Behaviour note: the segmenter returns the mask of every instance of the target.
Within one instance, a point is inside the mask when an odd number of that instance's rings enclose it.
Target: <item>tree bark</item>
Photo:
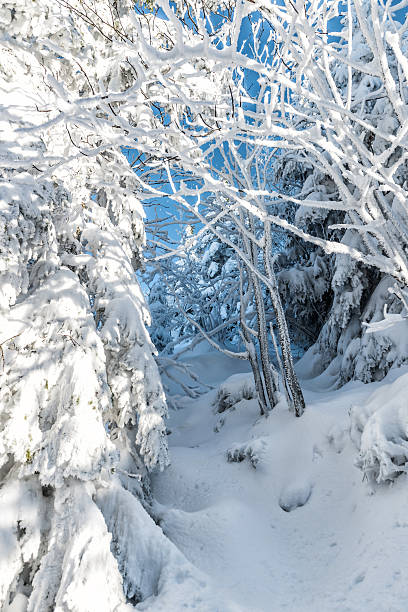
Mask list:
[[[276,278],[271,261],[271,238],[270,223],[265,221],[265,236],[264,259],[265,270],[270,281],[268,288],[270,295],[278,327],[279,339],[282,355],[283,371],[288,389],[290,393],[292,403],[291,407],[298,418],[303,414],[305,407],[305,403],[302,391],[296,374],[294,368],[293,359],[290,344],[290,339],[285,316],[278,289]]]

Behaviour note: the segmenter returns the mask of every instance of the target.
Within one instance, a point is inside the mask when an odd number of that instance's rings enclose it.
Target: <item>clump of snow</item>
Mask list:
[[[243,462],[246,458],[255,470],[267,447],[267,439],[259,438],[243,444],[235,444],[228,449],[227,454],[227,458],[228,462]]]
[[[304,506],[310,499],[312,492],[312,484],[309,482],[304,482],[300,481],[300,482],[291,483],[282,490],[279,500],[279,506],[286,512],[290,512],[296,508]]]
[[[407,398],[408,372],[390,384],[384,384],[371,395],[363,407],[353,405],[351,412],[351,433],[354,440],[361,449],[356,463],[363,471],[369,480],[373,480],[379,483],[394,480],[398,475],[408,472],[408,403]]]
[[[79,481],[72,479],[66,486],[55,491],[54,504],[49,537],[39,568],[33,580],[33,591],[30,597],[28,611],[56,609],[60,610],[90,612],[97,610],[105,612],[112,610],[123,612],[131,609],[126,606],[122,585],[122,577],[119,572],[117,564],[110,550],[111,538],[102,515],[93,500],[95,490],[91,482],[84,485]]]
[[[9,605],[5,608],[5,612],[26,612],[27,608],[28,601],[27,597],[23,594],[21,593],[17,593],[13,599],[13,600],[10,605]]]
[[[216,411],[221,413],[237,404],[237,403],[243,399],[253,399],[256,395],[256,391],[252,374],[234,374],[225,380],[219,387],[215,401]]]
[[[0,601],[5,602],[13,590],[15,581],[22,570],[25,563],[29,564],[37,555],[40,547],[42,522],[41,517],[44,505],[39,484],[36,479],[30,478],[24,482],[20,480],[9,480],[0,490]],[[15,610],[19,610],[16,601]]]

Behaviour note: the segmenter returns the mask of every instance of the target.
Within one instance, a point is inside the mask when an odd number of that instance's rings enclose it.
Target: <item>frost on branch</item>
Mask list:
[[[325,245],[312,242],[304,246],[300,269],[291,284],[291,272],[282,272],[290,305],[299,303],[299,274],[305,272],[305,289],[313,264],[312,254],[323,259],[329,291],[320,305],[316,300],[314,290],[303,295],[304,308],[298,308],[302,329],[316,331],[309,323],[313,309],[323,318],[317,341],[313,341],[314,374],[327,370],[342,384],[356,378],[366,382],[382,378],[391,367],[407,360],[408,356],[386,333],[367,336],[364,324],[378,321],[385,304],[393,314],[401,311],[401,306],[387,294],[386,287],[396,281],[403,287],[407,282],[407,225],[406,194],[408,173],[405,142],[407,73],[405,59],[408,41],[406,28],[399,28],[398,16],[372,3],[365,3],[355,0],[340,18],[343,28],[339,35],[339,45],[320,56],[321,60],[308,60],[308,72],[300,62],[297,84],[302,73],[305,87],[294,105],[306,109],[311,122],[310,129],[302,126],[294,137],[287,130],[288,148],[280,164],[281,181],[291,200],[296,201],[295,225],[313,236],[326,240]],[[310,28],[310,41],[318,32],[306,16],[303,25]],[[347,248],[333,256],[331,245],[335,243]],[[290,149],[290,140],[295,144],[303,142],[304,150]],[[361,254],[355,258],[346,253],[349,248]],[[293,178],[291,191],[287,188],[289,175]],[[316,3],[316,19],[323,17]],[[327,95],[327,113],[321,110]],[[332,8],[341,12],[341,6],[334,3]],[[320,88],[319,77],[328,85]]]

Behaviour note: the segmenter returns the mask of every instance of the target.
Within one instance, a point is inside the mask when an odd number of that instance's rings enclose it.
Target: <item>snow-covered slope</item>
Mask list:
[[[255,399],[244,399],[219,414],[215,405],[217,388],[196,400],[184,398],[178,411],[172,411],[169,427],[172,466],[154,479],[153,487],[163,530],[193,565],[207,574],[222,595],[224,603],[214,604],[213,610],[225,611],[229,601],[233,610],[263,612],[286,610],[291,612],[346,611],[402,612],[408,609],[408,521],[407,517],[408,489],[405,475],[399,477],[393,486],[368,484],[355,464],[358,452],[350,437],[350,408],[364,404],[369,396],[384,383],[365,385],[353,382],[336,391],[327,390],[330,380],[307,381],[307,410],[300,420],[288,412],[283,402],[266,419],[260,417]],[[236,363],[218,355],[195,356],[194,362],[208,382],[216,385],[235,372]],[[384,384],[397,379],[406,370],[392,370]],[[167,612],[182,609],[167,607]]]

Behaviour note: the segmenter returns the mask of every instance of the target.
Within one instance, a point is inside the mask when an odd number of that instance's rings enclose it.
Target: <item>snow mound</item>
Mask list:
[[[109,488],[99,489],[96,498],[96,502],[103,515],[112,538],[111,548],[123,577],[123,588],[128,602],[134,605],[136,610],[149,610],[149,612],[177,612],[183,609],[193,609],[205,612],[216,612],[219,601],[220,609],[226,612],[235,612],[234,607],[224,599],[208,578],[188,561],[173,543],[164,535],[162,530],[151,518],[137,499],[117,483]]]
[[[253,399],[256,395],[256,391],[252,374],[243,374],[239,373],[233,375],[228,378],[219,386],[215,401],[216,410],[219,414],[233,406],[243,399]]]
[[[383,385],[370,396],[366,404],[362,407],[353,406],[350,413],[351,417],[351,436],[360,449],[356,464],[362,470],[369,480],[379,483],[393,480],[400,474],[408,471],[408,401],[407,396],[408,372],[390,384]]]
[[[17,593],[13,600],[11,604],[6,606],[5,611],[6,612],[26,612],[28,603],[28,599],[25,595],[21,593]]]
[[[279,506],[286,512],[290,512],[296,508],[304,506],[310,499],[312,491],[312,484],[307,481],[299,482],[292,483],[283,488],[279,500]]]

